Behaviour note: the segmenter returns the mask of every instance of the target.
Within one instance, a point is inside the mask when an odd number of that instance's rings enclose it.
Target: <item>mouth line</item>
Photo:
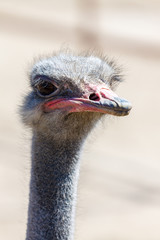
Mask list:
[[[59,109],[63,109],[67,110],[68,113],[77,112],[97,112],[101,113],[114,115],[119,116],[123,116],[128,115],[131,108],[130,105],[121,106],[120,107],[116,101],[109,99],[105,99],[103,98],[99,101],[95,101],[87,99],[81,98],[59,98],[57,99],[48,101],[43,104],[44,112],[51,112],[54,110]]]

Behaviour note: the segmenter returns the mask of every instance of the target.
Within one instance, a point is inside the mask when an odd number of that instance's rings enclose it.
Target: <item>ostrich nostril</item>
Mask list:
[[[90,93],[89,99],[93,101],[99,101],[100,99],[100,97],[98,93],[92,93],[91,95]]]

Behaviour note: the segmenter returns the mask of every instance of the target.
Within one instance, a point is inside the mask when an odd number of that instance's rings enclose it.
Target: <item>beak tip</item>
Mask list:
[[[132,107],[131,103],[127,101],[124,105],[125,108],[130,111],[132,108]]]
[[[115,101],[120,108],[123,108],[129,111],[130,110],[132,109],[132,105],[128,100],[121,98],[114,98]]]

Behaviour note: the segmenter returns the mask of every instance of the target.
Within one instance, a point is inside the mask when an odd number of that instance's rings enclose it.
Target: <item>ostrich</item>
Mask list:
[[[109,62],[106,57],[100,57],[92,55],[74,55],[66,53],[58,53],[53,56],[38,60],[33,66],[29,76],[30,80],[31,90],[28,95],[25,96],[21,110],[22,119],[25,125],[32,129],[32,156],[30,188],[27,231],[26,236],[26,240],[72,240],[74,235],[74,222],[76,198],[77,187],[80,164],[79,155],[84,141],[91,130],[94,126],[104,115],[109,114],[119,116],[124,116],[128,114],[131,108],[131,104],[127,100],[120,98],[112,91],[114,87],[120,80],[120,72],[113,62]]]

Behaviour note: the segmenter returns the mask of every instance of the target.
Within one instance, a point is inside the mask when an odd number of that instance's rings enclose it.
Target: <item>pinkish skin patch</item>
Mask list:
[[[103,110],[91,105],[88,104],[90,104],[90,100],[78,98],[73,98],[75,99],[62,99],[54,100],[44,104],[44,108],[45,112],[49,112],[54,110],[55,109],[59,109],[68,108],[68,112],[70,113],[75,112],[95,112],[106,113],[108,112],[106,108],[106,110]]]
[[[89,98],[87,97],[92,93],[94,93],[101,98],[101,97],[112,100],[115,98],[113,97],[118,97],[112,90],[107,87],[106,86],[105,84],[101,84],[97,86],[98,85],[88,84],[90,85],[85,84],[86,93],[82,96],[85,98]]]

